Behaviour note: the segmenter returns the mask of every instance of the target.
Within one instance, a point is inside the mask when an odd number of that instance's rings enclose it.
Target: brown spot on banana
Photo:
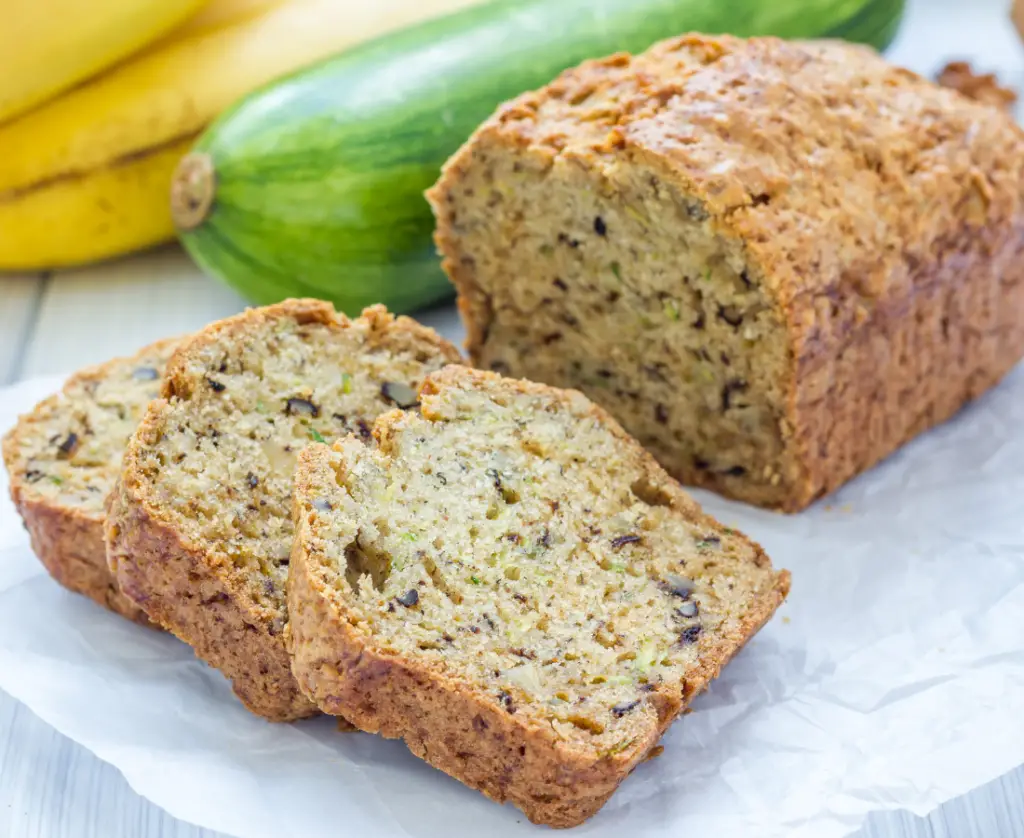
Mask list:
[[[171,213],[174,224],[180,230],[186,231],[193,230],[204,222],[213,206],[216,189],[216,173],[212,158],[208,154],[201,152],[192,152],[183,158],[176,169],[171,185]]]

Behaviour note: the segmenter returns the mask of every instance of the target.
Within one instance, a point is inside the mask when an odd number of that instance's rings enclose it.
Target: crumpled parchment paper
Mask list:
[[[777,564],[793,570],[793,589],[787,605],[665,737],[665,754],[639,767],[599,815],[574,832],[588,835],[838,838],[856,830],[870,810],[902,807],[921,814],[1024,763],[1024,369],[1018,369],[1003,385],[947,424],[913,443],[827,501],[798,516],[775,515],[699,494],[709,511],[761,541]],[[273,725],[250,715],[235,701],[224,679],[171,637],[132,625],[52,583],[33,556],[0,476],[0,686],[57,729],[118,768],[134,789],[179,818],[245,838],[354,835],[430,838],[471,833],[497,838],[538,832],[514,808],[498,806],[410,756],[403,744],[362,734],[341,734],[326,717],[294,725]],[[59,383],[49,379],[0,390],[0,431]]]

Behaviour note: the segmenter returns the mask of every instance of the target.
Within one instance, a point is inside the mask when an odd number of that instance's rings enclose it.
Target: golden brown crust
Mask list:
[[[43,400],[31,412],[20,417],[18,423],[3,439],[3,459],[10,476],[10,495],[29,533],[33,550],[52,578],[67,589],[86,596],[98,604],[142,625],[154,627],[144,612],[120,591],[107,563],[104,536],[104,516],[101,510],[89,509],[43,492],[26,479],[22,440],[45,432],[45,426],[67,411],[67,401],[92,383],[99,383],[116,374],[117,369],[132,359],[115,359],[106,363],[81,370],[66,380],[61,393]],[[147,346],[132,358],[163,357],[179,343],[179,339],[167,339]]]
[[[122,593],[107,565],[103,520],[73,509],[58,507],[50,503],[30,498],[21,486],[11,481],[11,497],[29,533],[33,551],[54,580],[69,590],[85,595],[98,604],[142,625],[154,627],[143,610]]]
[[[764,597],[758,610],[751,610],[737,635],[722,639],[719,647],[708,650],[702,667],[686,684],[680,698],[665,694],[657,704],[662,724],[623,752],[596,761],[574,753],[543,726],[526,726],[464,685],[435,673],[423,671],[414,661],[387,655],[366,646],[360,636],[320,591],[321,582],[311,577],[304,556],[293,557],[289,586],[291,616],[287,634],[291,636],[295,673],[303,690],[328,714],[343,716],[361,730],[403,740],[414,754],[497,802],[513,802],[533,822],[561,828],[579,825],[597,812],[636,765],[643,761],[667,728],[773,614],[789,591],[789,573],[781,572],[773,597]]]
[[[163,385],[164,399],[153,403],[127,449],[119,488],[111,498],[108,514],[108,559],[122,589],[156,621],[193,647],[198,656],[222,671],[232,682],[234,691],[250,710],[273,721],[290,721],[315,714],[317,710],[298,690],[283,641],[284,615],[277,607],[254,598],[244,575],[229,556],[208,544],[189,542],[146,478],[145,452],[160,439],[170,399],[187,400],[192,394],[192,365],[204,366],[204,353],[212,347],[258,333],[262,327],[286,317],[301,324],[316,323],[345,330],[352,322],[328,303],[303,298],[248,311],[208,326],[183,345],[169,362]],[[382,335],[411,330],[442,354],[457,360],[458,352],[443,339],[408,318],[393,319],[382,306],[372,306],[362,314],[371,327],[371,341]]]
[[[151,496],[136,467],[137,449],[129,449],[122,479],[108,502],[107,557],[122,591],[157,623],[193,647],[197,655],[229,676],[236,695],[253,712],[274,721],[291,721],[316,714],[316,708],[300,694],[291,675],[290,662],[273,615],[255,605],[233,581],[230,564],[203,546],[187,543]],[[160,402],[147,415],[136,437],[142,445],[161,432]]]
[[[786,329],[791,357],[780,433],[787,446],[781,487],[760,492],[743,480],[676,467],[677,477],[751,501],[795,512],[844,483],[994,384],[1024,355],[1024,326],[1016,315],[1024,306],[1023,133],[1006,114],[887,64],[868,48],[831,42],[805,43],[690,35],[661,43],[637,58],[619,55],[570,70],[550,85],[504,106],[452,159],[431,195],[439,216],[437,241],[459,294],[471,356],[479,362],[495,314],[477,285],[472,257],[462,252],[445,199],[482,147],[563,158],[601,173],[612,167],[640,167],[654,174],[684,202],[695,202],[725,240],[738,243],[768,292]],[[589,113],[588,96],[602,105]]]
[[[499,802],[512,801],[533,822],[558,827],[577,826],[598,811],[628,774],[653,750],[667,727],[772,615],[788,593],[790,578],[785,570],[773,575],[774,585],[761,593],[733,631],[703,637],[700,657],[681,683],[662,683],[648,696],[657,711],[656,721],[622,752],[597,754],[560,740],[551,727],[508,712],[487,692],[413,658],[380,649],[348,618],[316,569],[316,557],[311,553],[316,517],[309,515],[309,499],[321,496],[320,480],[334,472],[328,447],[315,444],[302,453],[296,477],[296,530],[288,586],[290,620],[287,635],[293,658],[293,669],[303,691],[327,713],[343,715],[362,730],[402,739],[417,756]],[[604,425],[643,463],[651,485],[667,495],[668,505],[692,519],[703,520],[709,528],[720,528],[603,409],[593,405],[588,414]],[[501,380],[498,375],[452,365],[426,379],[420,393],[427,396],[455,383]],[[504,380],[516,392],[546,393],[564,401],[580,395],[529,382]],[[379,417],[373,435],[382,442],[399,413]],[[755,565],[770,569],[770,562],[759,546],[752,542]]]

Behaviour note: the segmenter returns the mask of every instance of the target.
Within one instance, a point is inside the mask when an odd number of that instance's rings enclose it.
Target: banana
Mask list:
[[[0,36],[0,122],[10,119],[114,63],[159,37],[197,11],[204,0],[33,0],[29,2],[5,3]]]
[[[205,5],[201,10],[172,32],[168,38],[178,40],[215,29],[229,23],[253,17],[271,8],[282,4],[285,0],[214,0]]]
[[[128,163],[98,169],[87,176],[55,180],[42,189],[28,190],[14,206],[0,205],[0,269],[36,269],[76,265],[147,247],[170,238],[167,199],[171,173],[178,162],[189,150],[194,137],[187,137],[162,147],[148,150],[143,158]]]
[[[245,94],[278,77],[389,30],[482,1],[478,0],[368,0],[357,4],[335,0],[215,0],[196,22],[190,22],[159,44],[0,129],[0,270],[24,270],[70,266],[108,258],[174,238],[168,198],[174,168],[199,132],[226,107]],[[231,17],[231,9],[239,10],[240,18]]]

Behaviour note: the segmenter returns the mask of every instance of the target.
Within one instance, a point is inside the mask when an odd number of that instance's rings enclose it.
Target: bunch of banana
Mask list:
[[[174,237],[168,195],[173,170],[202,129],[236,99],[280,76],[390,30],[482,1],[478,0],[212,0],[192,18],[137,54],[11,121],[0,123],[0,271],[62,267],[96,261],[156,244]],[[94,15],[103,7],[122,5],[134,9],[157,4],[168,17],[171,8],[195,10],[199,0],[103,0],[78,4]]]

